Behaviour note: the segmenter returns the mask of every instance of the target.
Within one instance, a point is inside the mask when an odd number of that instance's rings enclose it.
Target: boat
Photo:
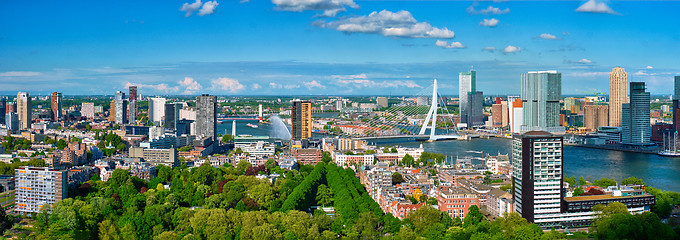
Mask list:
[[[249,126],[248,127],[254,128],[258,128],[258,125],[249,123],[245,125]]]
[[[658,151],[658,155],[668,157],[680,157],[680,152],[677,151],[677,131],[672,135],[674,135],[672,139],[670,135],[671,134],[664,134],[664,143],[663,150],[659,152]]]

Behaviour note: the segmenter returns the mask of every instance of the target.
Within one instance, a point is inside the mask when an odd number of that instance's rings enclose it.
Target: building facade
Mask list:
[[[18,92],[16,101],[17,99],[16,105],[19,123],[19,130],[30,129],[32,121],[32,111],[31,98],[28,92]]]
[[[560,127],[560,111],[561,89],[561,74],[556,71],[540,71],[536,72],[521,73],[521,98],[523,102],[523,123],[521,127],[521,131],[537,131],[560,132],[564,132],[564,127]]]
[[[292,114],[292,130],[291,132],[292,136],[292,140],[301,140],[311,138],[312,123],[311,102],[297,100],[293,102],[291,114]]]
[[[476,71],[472,70],[469,72],[459,72],[459,113],[460,118],[459,122],[462,124],[467,124],[468,127],[479,126],[484,125],[483,120],[482,106],[483,98],[483,92],[477,91],[476,84]]]
[[[56,202],[67,198],[67,171],[60,171],[46,167],[32,167],[26,166],[15,170],[16,188],[15,195],[16,207],[14,211],[28,213],[38,213],[43,206],[51,206]]]
[[[673,104],[672,109],[673,119],[673,123],[675,131],[680,131],[680,76],[675,76],[674,79],[674,85]]]
[[[90,103],[84,102],[81,106],[81,116],[85,117],[89,119],[94,119],[95,115],[95,107],[94,103]]]
[[[128,103],[126,98],[125,100],[125,93],[121,92],[122,91],[118,91],[115,93],[114,100],[115,109],[114,112],[114,122],[117,124],[124,124],[128,123],[128,117],[127,113],[128,111],[127,107]]]
[[[129,99],[129,116],[128,118],[131,123],[136,121],[137,119],[137,110],[138,112],[137,103],[137,87],[135,86],[129,86],[128,101]]]
[[[57,92],[53,92],[51,95],[51,106],[52,120],[54,121],[58,121],[62,120],[62,93]]]
[[[207,137],[211,137],[213,141],[217,140],[216,132],[217,116],[217,96],[211,96],[207,94],[203,94],[203,95],[196,97],[196,132],[197,138]]]
[[[388,98],[386,97],[377,97],[376,100],[377,105],[381,107],[381,108],[385,108],[389,106],[388,103]]]
[[[622,106],[622,143],[631,144],[649,144],[651,140],[650,103],[650,93],[646,92],[645,83],[643,82],[630,82],[630,103],[624,103]]]
[[[629,102],[628,95],[628,87],[627,74],[624,68],[617,67],[612,69],[609,80],[609,126],[618,127],[622,127],[622,105]]]
[[[146,162],[154,166],[161,165],[165,165],[169,167],[175,167],[179,166],[178,154],[176,149],[172,148],[166,149],[151,149],[139,148],[131,147],[128,154],[130,158],[131,157],[141,158]]]
[[[160,98],[149,98],[148,103],[148,107],[149,121],[152,121],[155,125],[159,126],[163,119],[165,114],[165,104],[166,100],[167,99],[163,98],[158,97]]]
[[[605,105],[585,105],[584,108],[584,127],[592,131],[596,131],[599,127],[604,126],[608,126],[609,122],[609,106]]]

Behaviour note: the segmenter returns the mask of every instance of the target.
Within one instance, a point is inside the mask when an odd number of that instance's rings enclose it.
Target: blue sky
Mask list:
[[[458,72],[467,71],[473,66],[478,72],[478,88],[488,94],[519,94],[519,73],[537,70],[557,70],[562,73],[563,95],[598,90],[608,92],[608,72],[617,65],[626,68],[630,81],[645,81],[653,94],[671,94],[672,76],[680,74],[680,1],[358,1],[350,0],[299,0],[123,1],[5,1],[0,4],[0,94],[14,94],[18,91],[28,91],[35,95],[58,91],[68,95],[83,94],[111,94],[131,84],[139,86],[139,92],[146,95],[210,93],[220,95],[384,95],[414,94],[429,86],[435,77],[439,80],[442,94],[457,94]]]

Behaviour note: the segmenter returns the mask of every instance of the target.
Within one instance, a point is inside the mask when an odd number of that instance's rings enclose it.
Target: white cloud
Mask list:
[[[180,86],[185,89],[183,93],[186,94],[192,94],[202,89],[202,86],[196,81],[192,78],[188,77],[184,77],[186,78],[182,81],[179,81]]]
[[[0,77],[26,77],[37,76],[41,74],[38,72],[17,71],[16,71],[11,71],[7,72],[4,72],[0,73]]]
[[[270,82],[269,84],[270,88],[281,88],[283,87],[279,84],[278,83]]]
[[[465,48],[465,47],[462,43],[458,42],[451,42],[450,45],[447,41],[437,40],[435,44],[436,46],[449,49],[458,48]]]
[[[568,74],[570,76],[578,77],[589,78],[605,76],[609,76],[610,72],[577,72]]]
[[[647,66],[646,69],[653,69],[653,67],[651,66]]]
[[[352,75],[332,75],[331,78],[335,80],[335,84],[337,85],[353,87],[370,88],[396,88],[400,87],[415,88],[423,88],[412,80],[397,80],[377,82],[369,79],[365,73],[360,74]]]
[[[318,11],[323,11],[322,16],[329,17],[334,17],[340,12],[346,11],[346,6],[357,9],[356,8],[360,7],[352,0],[272,0],[272,3],[276,5],[276,10],[299,12],[307,10]]]
[[[483,21],[478,24],[481,26],[492,27],[496,27],[499,22],[499,20],[494,18],[490,18],[492,19],[483,19]]]
[[[241,0],[240,3],[247,3],[250,1],[248,0]]]
[[[449,39],[454,38],[454,32],[447,29],[446,27],[442,28],[437,28],[432,26],[426,22],[419,22],[412,16],[410,12],[403,10],[396,12],[392,12],[387,10],[383,10],[379,12],[373,12],[367,16],[350,17],[326,23],[322,22],[317,22],[317,26],[330,28],[347,33],[364,33],[379,34],[388,37],[417,38],[436,38]]]
[[[486,47],[481,50],[485,51],[493,52],[497,49],[495,47]]]
[[[511,9],[507,8],[503,10],[499,9],[501,8],[492,7],[494,6],[489,6],[485,9],[480,10],[478,11],[474,9],[474,5],[472,6],[470,6],[466,9],[469,14],[506,14],[510,12],[510,10]]]
[[[176,87],[169,87],[168,84],[163,83],[161,84],[146,84],[132,83],[128,82],[125,84],[125,88],[127,88],[130,86],[136,86],[141,90],[151,89],[155,91],[155,92],[166,93],[174,93],[178,91],[180,87],[174,86]]]
[[[239,80],[223,77],[221,78],[215,79],[211,81],[212,87],[213,89],[224,90],[228,91],[232,93],[238,92],[244,89],[246,87],[238,81]]]
[[[577,61],[578,63],[585,64],[592,64],[593,62],[593,61],[583,58],[585,59],[581,59]]]
[[[292,84],[288,85],[284,85],[283,88],[287,89],[291,89],[298,88],[301,86],[299,85]]]
[[[262,86],[256,83],[255,83],[253,84],[252,85],[252,89],[255,90],[262,88],[260,87]]]
[[[547,33],[543,33],[539,35],[534,38],[539,38],[549,40],[557,40],[558,38],[554,35]]]
[[[196,0],[195,2],[190,4],[188,3],[184,3],[180,9],[180,11],[184,11],[186,12],[185,17],[187,17],[191,16],[193,12],[198,11],[202,4],[201,0]]]
[[[193,3],[184,3],[180,9],[178,10],[186,12],[185,17],[190,17],[193,13],[194,12],[198,11],[198,16],[202,16],[209,15],[214,13],[216,8],[219,4],[217,1],[209,1],[204,3],[203,4],[201,0],[197,0]]]
[[[516,47],[511,45],[509,45],[503,49],[503,53],[509,53],[520,52],[521,50],[521,48],[520,47]]]
[[[642,76],[649,76],[658,75],[655,73],[648,73],[642,70],[640,70],[634,73],[633,74],[633,75]]]
[[[321,84],[315,80],[314,80],[310,82],[303,82],[304,86],[309,89],[315,88],[326,89],[326,86],[325,86]]]
[[[216,8],[219,4],[217,1],[207,1],[209,2],[205,2],[199,11],[197,15],[199,16],[203,16],[212,14],[214,13]]]
[[[620,14],[616,12],[608,6],[606,2],[601,0],[589,0],[574,11],[579,12],[600,13],[619,15],[621,15]]]

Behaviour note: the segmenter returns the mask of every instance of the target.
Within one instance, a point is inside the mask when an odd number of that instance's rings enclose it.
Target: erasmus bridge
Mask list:
[[[410,98],[404,98],[401,103],[392,105],[385,110],[371,114],[373,118],[363,119],[359,127],[361,131],[353,131],[360,134],[359,138],[364,139],[382,139],[405,138],[413,138],[420,140],[434,141],[459,139],[461,137],[455,124],[453,111],[449,109],[446,99],[440,96],[438,92],[437,80],[434,78],[434,83],[430,86],[423,89],[414,96]],[[343,128],[343,132],[347,132]]]

